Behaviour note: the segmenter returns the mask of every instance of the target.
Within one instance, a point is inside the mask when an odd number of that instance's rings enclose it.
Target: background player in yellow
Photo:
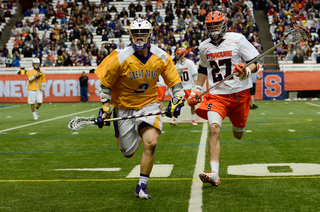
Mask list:
[[[33,67],[27,70],[28,82],[29,80],[28,89],[28,104],[31,104],[31,108],[33,115],[34,120],[38,120],[38,109],[40,108],[41,104],[43,101],[43,92],[45,89],[45,76],[44,72],[40,69],[39,64],[40,66],[40,61],[38,58],[34,58],[32,62],[33,66]]]
[[[184,94],[183,89],[179,75],[171,59],[170,55],[154,45],[150,44],[152,36],[152,26],[147,20],[137,19],[132,22],[129,29],[131,45],[122,50],[116,49],[99,65],[95,72],[101,82],[100,93],[101,101],[103,105],[99,112],[99,116],[97,120],[100,128],[105,125],[109,126],[111,122],[104,122],[104,119],[109,118],[111,114],[110,105],[114,105],[114,117],[119,117],[151,113],[160,112],[160,106],[157,100],[157,79],[160,74],[163,78],[165,83],[173,92],[173,97],[169,103],[166,114],[168,117],[179,116],[181,108],[184,104],[183,99]],[[150,199],[151,197],[147,192],[147,182],[152,169],[155,157],[155,150],[159,136],[162,130],[162,118],[160,114],[156,116],[150,116],[134,119],[128,119],[114,122],[115,134],[119,148],[124,156],[128,158],[132,157],[137,150],[141,142],[143,142],[144,150],[141,158],[139,184],[136,186],[135,197],[143,199]]]

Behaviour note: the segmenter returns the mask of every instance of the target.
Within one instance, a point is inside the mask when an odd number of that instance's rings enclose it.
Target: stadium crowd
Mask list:
[[[262,47],[258,33],[259,29],[255,21],[253,13],[258,1],[242,0],[238,1],[222,0],[200,0],[196,1],[182,0],[176,0],[175,2],[158,0],[153,2],[149,0],[128,3],[128,6],[119,11],[112,1],[102,0],[100,5],[86,0],[63,0],[59,1],[45,0],[36,0],[32,7],[23,12],[24,20],[19,19],[11,30],[11,35],[14,39],[12,49],[8,49],[6,45],[1,49],[0,63],[7,67],[19,67],[21,58],[39,57],[41,66],[84,66],[99,65],[105,57],[117,48],[122,49],[129,44],[122,41],[122,37],[129,34],[128,28],[130,21],[139,17],[149,20],[153,27],[153,43],[173,56],[176,49],[183,47],[189,51],[186,57],[197,63],[199,58],[199,43],[208,38],[208,32],[204,23],[206,15],[211,11],[220,10],[228,16],[228,31],[243,33],[249,41],[262,53]],[[13,1],[1,5],[4,10],[9,8]],[[94,40],[94,36],[101,37],[101,45]],[[161,15],[159,10],[165,10],[165,16]],[[178,24],[173,26],[175,19]]]
[[[309,60],[320,63],[319,53],[317,45],[320,45],[320,24],[319,20],[320,2],[318,1],[298,1],[290,0],[274,1],[268,0],[265,9],[265,13],[269,19],[270,27],[270,33],[272,36],[272,43],[277,44],[282,41],[287,33],[290,32],[291,28],[295,25],[303,26],[309,30],[310,34],[308,41],[304,42],[294,45],[282,45],[276,49],[277,62],[282,61],[291,61],[294,63],[302,63],[305,61]]]

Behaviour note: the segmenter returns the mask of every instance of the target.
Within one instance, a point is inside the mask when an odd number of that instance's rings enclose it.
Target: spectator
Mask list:
[[[80,86],[81,102],[88,102],[88,77],[86,75],[84,71],[83,70],[82,76],[79,78]]]
[[[108,11],[111,12],[117,12],[117,10],[114,4],[112,4],[112,5],[109,9]]]
[[[315,47],[315,51],[313,53],[312,51],[311,57],[312,61],[317,61],[318,56],[319,58],[320,52],[318,51],[318,47]]]
[[[12,67],[12,64],[13,60],[10,54],[7,54],[6,59],[5,57],[5,61],[6,67]]]
[[[86,56],[85,59],[84,63],[83,61],[83,66],[91,66],[91,64],[92,66],[91,61],[89,56]]]
[[[301,54],[300,50],[297,50],[295,56],[293,58],[293,63],[304,63],[304,59],[302,55]]]
[[[136,13],[137,12],[142,12],[142,6],[139,0],[135,8]],[[130,8],[129,11],[131,10]]]
[[[15,24],[11,30],[10,35],[11,37],[15,37],[19,34],[18,29],[17,31]]]
[[[63,66],[73,66],[73,61],[72,61],[70,56],[68,55],[66,60],[64,60]]]
[[[130,25],[130,21],[127,17],[127,15],[124,15],[123,19],[121,21],[122,25],[125,26],[129,26]]]
[[[28,7],[24,13],[25,18],[26,17],[30,17],[32,14],[32,12]]]
[[[39,14],[39,8],[37,8],[34,4],[34,7],[32,9],[32,13],[35,14]]]
[[[98,35],[102,35],[103,29],[99,23],[96,30],[96,34]]]
[[[31,46],[25,45],[25,48],[23,52],[24,57],[32,57],[33,53],[30,47]]]
[[[126,10],[124,6],[123,9],[120,13],[119,16],[119,18],[123,18],[124,16],[128,16],[128,12]],[[130,5],[128,6],[130,7]],[[128,9],[130,10],[130,8]]]
[[[110,23],[108,24],[110,28],[110,29],[114,29],[116,24],[113,19],[110,19]]]
[[[18,18],[18,20],[15,25],[17,28],[22,28],[23,26],[23,24],[20,18]]]
[[[58,57],[56,61],[56,65],[54,66],[63,66],[64,60],[63,56],[62,55],[58,56]]]
[[[54,63],[53,62],[53,61],[49,52],[47,53],[47,57],[44,59],[43,66],[50,67],[52,67]]]
[[[20,67],[20,62],[16,57],[14,54],[12,57],[12,67]]]
[[[103,35],[102,36],[102,41],[108,41],[109,35],[107,30],[105,30]]]
[[[152,12],[153,10],[152,1],[150,0],[146,0],[145,3],[145,11],[149,11],[148,10]]]
[[[126,44],[123,42],[121,37],[119,37],[119,43],[118,41],[117,45],[119,49],[121,45],[123,48],[126,47]]]
[[[131,8],[129,12],[129,17],[131,18],[135,18],[136,16],[135,9],[133,8]]]

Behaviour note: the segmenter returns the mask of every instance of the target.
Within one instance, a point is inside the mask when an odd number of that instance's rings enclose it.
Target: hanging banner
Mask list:
[[[262,88],[263,96],[263,100],[271,100],[275,99],[278,100],[282,100],[285,98],[284,85],[284,76],[283,72],[264,72],[263,75],[263,90]]]

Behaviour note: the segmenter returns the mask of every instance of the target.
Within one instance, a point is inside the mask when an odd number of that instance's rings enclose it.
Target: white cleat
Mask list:
[[[192,120],[192,125],[194,126],[198,125],[195,120]]]
[[[34,120],[38,120],[38,116],[35,114],[34,113],[33,118]]]
[[[172,125],[177,126],[177,119],[175,118],[169,123]]]
[[[199,175],[200,180],[204,183],[209,183],[213,186],[220,186],[220,179],[216,172],[214,171],[209,171],[211,172],[201,173]]]

